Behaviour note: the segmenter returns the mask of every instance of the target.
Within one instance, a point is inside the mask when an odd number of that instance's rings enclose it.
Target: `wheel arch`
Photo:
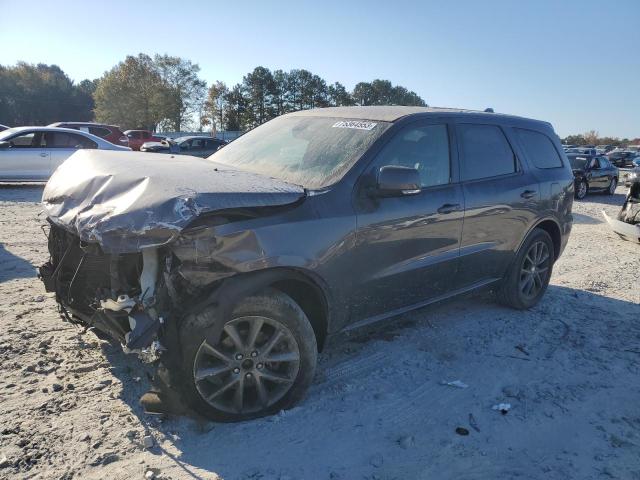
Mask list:
[[[560,255],[561,245],[562,239],[560,226],[557,220],[549,217],[540,220],[531,227],[530,228],[523,237],[518,246],[518,252],[526,240],[534,229],[539,228],[546,231],[551,237],[554,247],[554,261],[558,259]]]
[[[315,275],[298,268],[280,267],[275,267],[252,272],[238,274],[220,281],[202,301],[198,302],[189,309],[189,313],[196,312],[208,306],[214,306],[220,315],[227,317],[231,314],[234,307],[241,299],[261,292],[270,288],[277,290],[291,297],[301,308],[309,320],[314,331],[319,352],[323,347],[329,330],[330,308],[329,292],[320,279]]]

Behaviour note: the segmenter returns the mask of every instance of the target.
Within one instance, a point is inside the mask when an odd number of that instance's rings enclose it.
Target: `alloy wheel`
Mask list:
[[[273,406],[277,402],[289,391],[297,377],[300,364],[300,354],[297,342],[289,329],[281,323],[273,319],[261,316],[246,316],[234,319],[224,325],[223,330],[217,342],[203,341],[195,355],[193,370],[194,382],[199,393],[206,402],[213,407],[224,412],[246,414],[255,413]]]
[[[617,187],[617,180],[614,178],[612,178],[609,188],[609,192],[610,194],[614,194]]]
[[[544,288],[547,278],[551,261],[549,249],[546,243],[542,241],[538,241],[531,245],[523,260],[521,268],[519,286],[520,291],[526,298],[534,298]]]
[[[585,181],[584,180],[579,183],[578,187],[577,198],[581,199],[585,197],[587,192],[587,185]]]

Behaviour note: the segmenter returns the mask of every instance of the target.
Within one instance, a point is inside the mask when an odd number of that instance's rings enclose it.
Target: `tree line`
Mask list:
[[[564,144],[581,146],[586,145],[610,145],[618,147],[623,147],[629,145],[633,145],[640,144],[640,138],[636,138],[632,139],[606,136],[600,136],[598,132],[594,130],[592,130],[582,134],[570,135],[561,140]]]
[[[124,128],[142,128],[156,131],[213,130],[247,130],[284,113],[317,107],[363,105],[403,105],[426,106],[426,102],[416,93],[386,80],[377,79],[370,82],[358,82],[351,92],[340,82],[329,83],[319,76],[305,69],[273,70],[260,66],[243,76],[242,81],[231,86],[216,80],[209,85],[200,77],[200,65],[176,56],[139,54],[128,56],[97,79],[85,79],[75,84],[57,65],[18,63],[13,66],[0,66],[0,124],[13,126],[26,125],[44,125],[57,121],[95,121],[120,125]],[[566,136],[563,143],[580,145],[595,144],[623,145],[640,143],[640,138],[632,139],[600,136],[593,130],[582,134]]]
[[[330,83],[306,69],[273,70],[260,66],[243,76],[242,81],[231,87],[220,81],[213,81],[209,86],[200,76],[200,66],[188,60],[175,56],[139,54],[127,57],[97,79],[75,83],[56,65],[19,63],[14,66],[0,66],[0,123],[10,125],[41,125],[63,120],[94,121],[117,124],[125,128],[143,128],[153,130],[247,130],[284,113],[317,107],[363,105],[426,105],[425,101],[414,92],[385,80],[377,79],[371,82],[360,82],[350,92],[340,82]]]

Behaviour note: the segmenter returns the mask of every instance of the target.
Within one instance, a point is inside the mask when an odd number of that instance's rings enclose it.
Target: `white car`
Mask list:
[[[73,129],[49,127],[15,127],[0,132],[0,182],[46,181],[57,167],[63,163],[66,159],[79,149],[93,149],[127,151],[131,148],[115,145],[94,135]]]

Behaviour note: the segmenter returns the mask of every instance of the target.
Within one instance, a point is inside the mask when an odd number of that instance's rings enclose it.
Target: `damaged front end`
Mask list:
[[[624,203],[616,219],[610,217],[603,211],[603,216],[613,231],[625,240],[640,243],[640,178],[632,183],[630,187]]]
[[[233,212],[243,218],[243,212],[291,206],[305,197],[304,188],[263,176],[235,170],[204,159],[184,156],[159,163],[157,155],[141,153],[123,155],[118,152],[81,151],[75,154],[56,170],[44,190],[43,199],[49,225],[48,244],[51,259],[38,270],[47,292],[54,292],[63,318],[101,331],[119,341],[126,352],[136,352],[146,361],[154,361],[177,334],[168,334],[189,311],[188,307],[203,295],[203,289],[213,289],[215,281],[234,272],[229,268],[212,276],[211,268],[223,264],[212,259],[205,265],[190,259],[203,253],[183,236],[184,229],[212,217],[220,218],[220,211]],[[213,239],[209,238],[198,245],[210,245]]]
[[[162,349],[159,339],[159,332],[164,322],[163,313],[170,311],[170,300],[160,271],[161,253],[159,248],[148,248],[139,253],[113,254],[104,253],[99,244],[83,242],[76,236],[51,223],[48,240],[51,259],[38,270],[47,291],[55,293],[61,315],[66,320],[99,330],[117,340],[122,344],[125,351],[138,353],[144,361],[153,361],[157,359]]]

